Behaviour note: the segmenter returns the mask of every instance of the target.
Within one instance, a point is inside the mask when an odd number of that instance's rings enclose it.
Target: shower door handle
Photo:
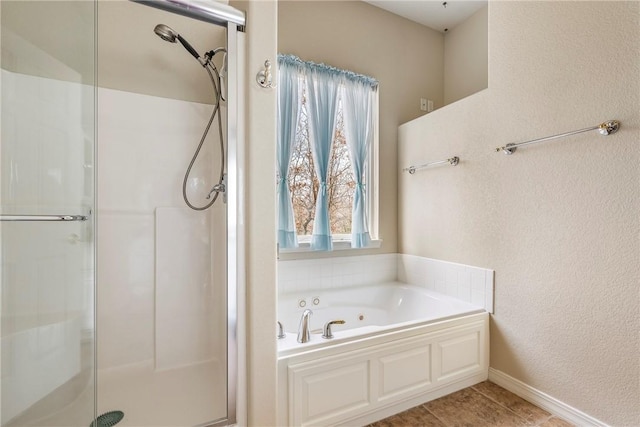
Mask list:
[[[64,222],[79,221],[85,221],[89,219],[89,216],[81,215],[20,215],[0,214],[0,221],[60,221]]]

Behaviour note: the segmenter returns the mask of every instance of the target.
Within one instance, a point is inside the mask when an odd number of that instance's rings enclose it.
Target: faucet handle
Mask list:
[[[277,337],[278,339],[282,339],[286,338],[286,335],[284,331],[283,324],[279,321],[277,321],[278,329],[278,333]]]
[[[326,339],[330,339],[334,337],[333,336],[331,329],[331,325],[336,324],[343,324],[347,323],[343,320],[334,320],[326,323],[324,327],[322,338]]]

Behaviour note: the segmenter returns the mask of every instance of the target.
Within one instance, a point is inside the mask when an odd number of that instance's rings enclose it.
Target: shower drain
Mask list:
[[[96,420],[91,423],[90,427],[110,427],[115,425],[121,421],[124,417],[124,413],[121,411],[110,411],[105,413],[98,416]]]

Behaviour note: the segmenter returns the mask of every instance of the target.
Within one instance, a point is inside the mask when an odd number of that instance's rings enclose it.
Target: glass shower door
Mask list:
[[[94,295],[95,283],[94,228],[95,64],[95,3],[91,1],[4,1],[0,2],[1,33],[0,88],[1,107],[0,172],[0,258],[1,262],[0,339],[1,360],[0,426],[88,426],[95,418]]]

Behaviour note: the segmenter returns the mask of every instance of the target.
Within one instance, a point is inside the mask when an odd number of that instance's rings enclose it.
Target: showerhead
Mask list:
[[[154,32],[161,38],[166,41],[173,43],[179,41],[183,46],[193,57],[199,60],[200,56],[194,48],[181,36],[171,28],[164,24],[159,24],[154,28]]]
[[[154,32],[162,39],[168,42],[172,43],[176,43],[177,33],[171,28],[164,24],[159,24],[154,28]]]

